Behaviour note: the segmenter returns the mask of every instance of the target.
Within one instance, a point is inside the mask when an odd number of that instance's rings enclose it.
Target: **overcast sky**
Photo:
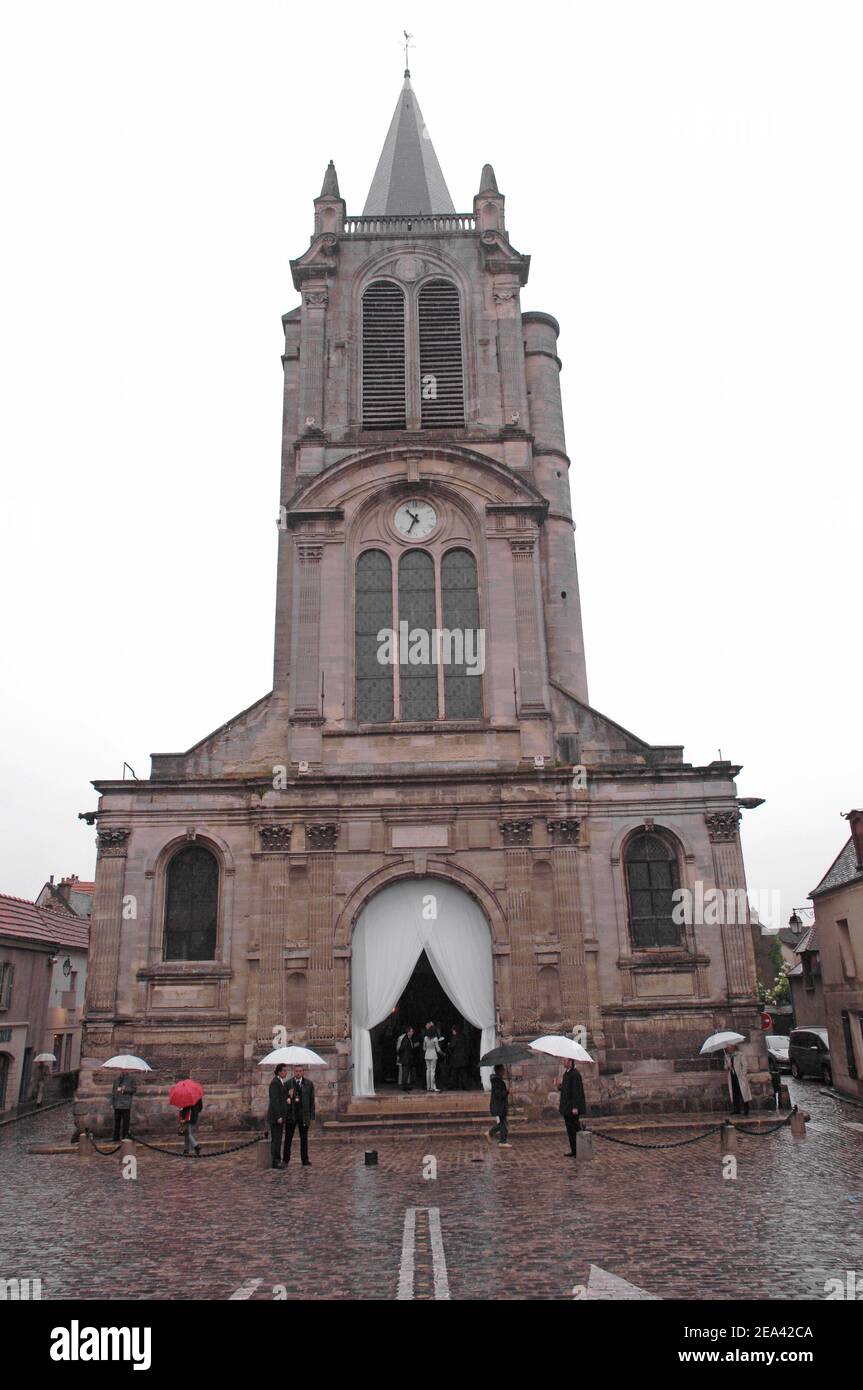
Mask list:
[[[863,210],[861,204],[863,13],[859,4],[778,2],[497,4],[301,5],[283,0],[9,3],[0,12],[0,115],[2,119],[2,452],[5,468],[1,891],[32,898],[50,873],[93,876],[94,832],[75,818],[98,803],[89,779],[121,776],[123,760],[147,777],[150,752],[183,750],[270,689],[281,415],[280,315],[298,303],[287,264],[307,247],[323,171],[333,157],[349,212],[360,213],[402,81],[401,29],[413,30],[412,80],[457,210],[470,211],[484,161],[494,163],[514,246],[533,257],[522,306],[557,316],[592,704],[652,743],[681,743],[693,763],[724,756],[743,764],[738,790],[767,804],[745,815],[744,846],[751,890],[782,890],[782,917],[803,903],[848,836],[839,813],[863,802],[860,741],[861,369],[863,365]]]

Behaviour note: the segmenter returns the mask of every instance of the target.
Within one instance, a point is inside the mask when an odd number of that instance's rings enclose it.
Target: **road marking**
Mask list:
[[[249,1300],[262,1282],[261,1278],[247,1280],[229,1296],[229,1301],[234,1300]]]
[[[430,1246],[432,1254],[435,1300],[450,1300],[450,1295],[439,1208],[408,1207],[405,1214],[397,1294],[397,1300],[408,1301],[414,1299],[416,1220],[418,1212],[425,1212],[428,1218]]]

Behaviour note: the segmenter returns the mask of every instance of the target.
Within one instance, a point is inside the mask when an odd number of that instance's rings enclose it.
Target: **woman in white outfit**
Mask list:
[[[437,1060],[441,1053],[440,1043],[433,1023],[429,1022],[426,1026],[423,1036],[423,1050],[426,1066],[426,1088],[428,1092],[438,1092],[435,1079]]]

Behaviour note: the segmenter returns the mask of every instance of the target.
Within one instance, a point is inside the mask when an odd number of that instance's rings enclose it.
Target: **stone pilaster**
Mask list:
[[[91,926],[87,990],[87,1011],[91,1014],[112,1014],[115,1007],[120,951],[127,845],[131,832],[128,828],[111,828],[97,831],[98,853],[96,875],[96,887]]]
[[[745,876],[738,832],[740,813],[735,809],[704,815],[711,843],[716,887],[725,895],[728,889],[745,889]],[[726,975],[726,985],[729,998],[750,998],[756,994],[756,973],[750,925],[746,922],[741,923],[736,921],[723,923],[719,928],[721,933]]]
[[[297,607],[296,656],[293,669],[294,685],[293,711],[297,716],[320,716],[320,620],[322,545],[298,541],[296,549],[299,572]]]
[[[315,823],[305,826],[308,850],[309,906],[309,981],[307,1011],[309,1040],[332,1039],[342,1034],[336,1019],[336,998],[333,947],[333,892],[335,869],[335,850],[339,827],[334,823]]]
[[[516,630],[519,670],[520,713],[545,710],[542,654],[540,650],[535,563],[535,541],[531,538],[510,541],[512,555],[515,598]]]
[[[322,430],[324,426],[323,409],[324,360],[328,290],[321,286],[314,286],[305,291],[300,363],[301,367],[301,411],[300,428]]]
[[[588,1029],[591,1024],[589,990],[580,907],[578,864],[578,846],[580,835],[580,820],[574,818],[547,821],[547,827],[553,846],[551,858],[553,879],[554,917],[560,940],[560,979],[564,1029],[568,1031],[578,1024]]]
[[[533,928],[530,887],[532,824],[531,820],[510,820],[499,823],[505,850],[506,895],[510,942],[512,1019],[513,1033],[517,1035],[536,1033],[538,1029],[538,1008],[536,967],[533,950]]]
[[[260,859],[261,895],[260,959],[258,972],[257,1025],[258,1042],[272,1044],[274,1027],[286,1024],[284,947],[289,907],[289,856],[291,837],[290,823],[259,827],[262,854]]]

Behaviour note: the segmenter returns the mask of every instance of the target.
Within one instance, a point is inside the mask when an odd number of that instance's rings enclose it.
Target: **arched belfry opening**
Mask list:
[[[461,888],[443,879],[427,877],[405,879],[381,889],[360,911],[352,934],[351,985],[353,1095],[374,1096],[377,1084],[386,1084],[392,1059],[386,1050],[395,1046],[396,1036],[410,1024],[419,1032],[430,1019],[444,1028],[456,1020],[470,1033],[472,1069],[481,1055],[496,1044],[491,927],[477,901]],[[488,1086],[488,1069],[482,1068],[481,1083]]]

